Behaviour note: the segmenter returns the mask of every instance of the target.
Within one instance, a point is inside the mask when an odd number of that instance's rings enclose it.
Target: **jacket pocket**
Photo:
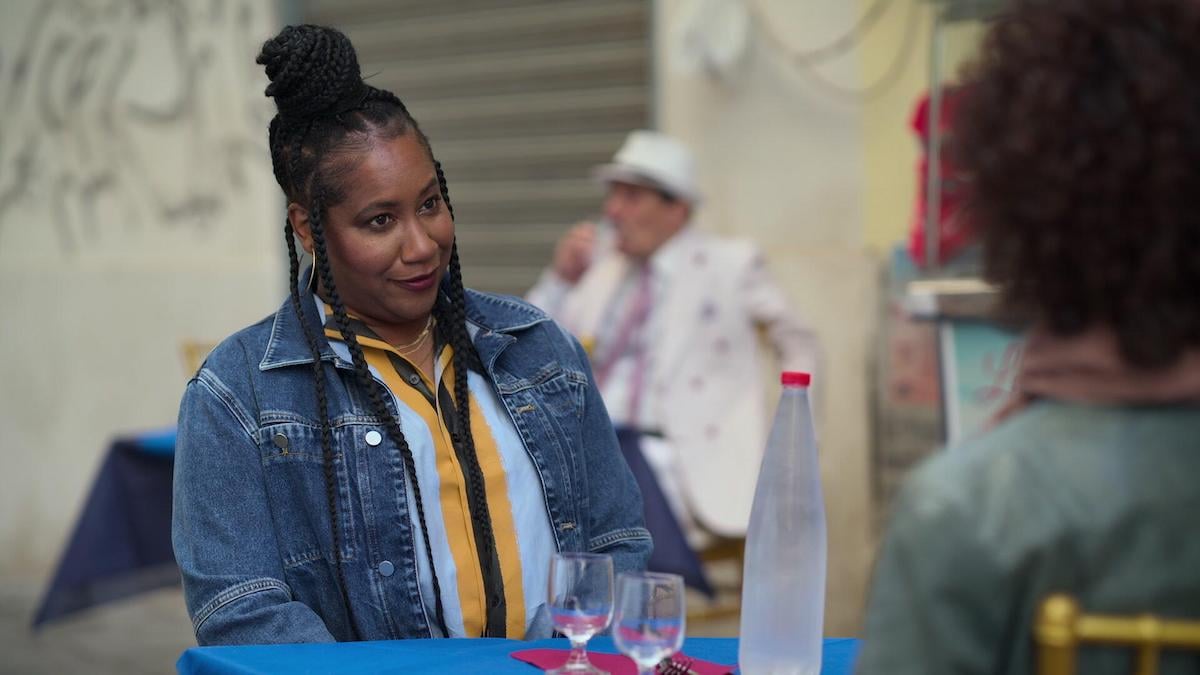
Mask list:
[[[521,415],[539,409],[545,411],[565,428],[573,428],[583,416],[586,393],[587,379],[585,373],[564,369],[557,364],[549,364],[529,378],[504,378],[504,382],[497,385],[499,392],[503,397],[520,402],[515,411]]]
[[[353,491],[347,468],[358,454],[355,425],[331,423],[331,459],[326,462],[319,426],[304,421],[268,419],[259,429],[257,438],[265,483],[282,562],[286,571],[304,566],[335,563],[330,498],[331,490],[339,528],[340,556],[343,561],[355,559],[356,530],[351,495]]]
[[[539,377],[513,381],[506,387],[500,387],[501,393],[541,477],[557,542],[565,550],[575,550],[579,545],[579,519],[587,510],[585,463],[580,451],[584,446],[583,437],[584,404],[587,392],[587,380],[583,373],[563,369],[556,364],[539,372]]]

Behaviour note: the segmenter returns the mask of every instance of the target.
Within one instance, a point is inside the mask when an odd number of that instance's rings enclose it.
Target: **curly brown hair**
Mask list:
[[[1200,345],[1200,1],[1191,0],[1017,0],[987,33],[979,59],[964,71],[964,102],[956,127],[956,152],[971,182],[970,216],[983,242],[985,275],[1001,286],[1004,306],[1022,320],[1040,323],[1056,334],[1069,336],[1100,325],[1114,330],[1122,357],[1133,365],[1150,368],[1169,366],[1187,349]]]

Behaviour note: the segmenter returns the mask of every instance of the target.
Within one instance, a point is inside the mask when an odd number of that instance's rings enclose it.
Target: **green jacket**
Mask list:
[[[988,432],[932,457],[910,476],[896,504],[875,571],[858,670],[859,675],[1017,674],[1035,672],[1032,626],[1039,601],[1057,590],[1075,595],[1086,612],[1135,614],[1148,611],[1168,616],[1200,618],[1200,408],[1104,408],[1042,401]],[[1132,651],[1084,648],[1077,671],[1082,674],[1131,673]],[[1200,656],[1164,657],[1162,673],[1200,673]]]

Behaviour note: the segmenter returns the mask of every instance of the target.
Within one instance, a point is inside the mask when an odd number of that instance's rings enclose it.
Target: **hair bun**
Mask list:
[[[360,104],[366,92],[354,47],[343,33],[333,28],[305,24],[298,26],[287,26],[275,37],[265,42],[255,62],[265,66],[265,72],[271,82],[264,91],[267,96],[274,98],[281,118],[307,119],[334,114]]]

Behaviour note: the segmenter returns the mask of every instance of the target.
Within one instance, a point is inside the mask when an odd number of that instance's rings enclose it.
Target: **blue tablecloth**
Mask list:
[[[535,667],[512,658],[508,654],[525,649],[569,647],[566,639],[554,639],[531,642],[497,639],[441,639],[364,642],[354,643],[189,648],[178,660],[177,669],[182,675],[247,675],[323,673],[383,673],[494,674],[533,675],[539,672]],[[735,663],[737,659],[737,640],[733,638],[688,638],[683,651],[693,657],[719,663]],[[850,675],[858,645],[857,639],[825,639],[822,675]],[[609,637],[598,637],[589,642],[589,651],[617,653]]]
[[[34,627],[90,607],[145,591],[178,583],[179,575],[171,545],[172,480],[175,431],[174,427],[115,439],[108,449],[74,529],[66,544],[58,566],[32,622]]]
[[[673,573],[682,576],[686,585],[702,592],[711,598],[716,594],[706,575],[699,557],[689,544],[652,469],[641,451],[641,433],[632,429],[617,426],[616,433],[621,451],[634,477],[642,496],[645,526],[653,537],[654,546],[646,567],[651,571]]]

